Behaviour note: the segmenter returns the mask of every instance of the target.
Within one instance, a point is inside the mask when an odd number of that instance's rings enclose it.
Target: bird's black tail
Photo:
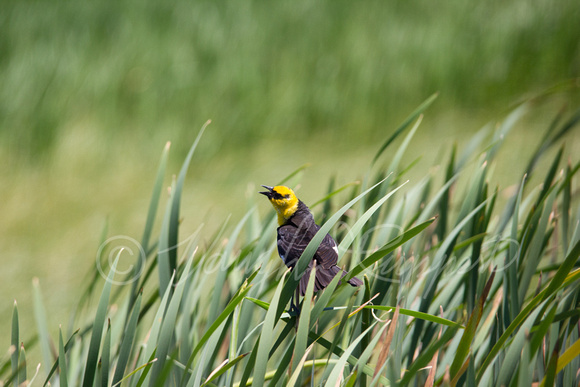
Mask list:
[[[316,271],[316,275],[314,287],[314,293],[325,288],[329,285],[332,280],[341,269],[335,265],[326,270],[320,266],[317,266]],[[310,264],[309,266],[300,280],[299,285],[299,291],[301,296],[305,295],[307,286],[312,268]],[[364,283],[358,278],[354,277],[347,281],[352,286],[360,286]],[[341,277],[343,277],[348,273],[344,270]]]

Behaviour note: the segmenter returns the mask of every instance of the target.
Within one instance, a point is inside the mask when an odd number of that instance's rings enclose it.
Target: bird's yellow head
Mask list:
[[[261,192],[260,193],[265,195],[270,201],[278,215],[278,221],[279,225],[283,225],[297,210],[299,201],[292,189],[285,186],[274,186],[276,187],[262,186],[269,191]]]

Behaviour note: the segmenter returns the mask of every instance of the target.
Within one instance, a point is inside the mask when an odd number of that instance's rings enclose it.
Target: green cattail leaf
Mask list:
[[[264,383],[267,366],[269,351],[272,343],[273,333],[278,318],[276,313],[284,284],[284,279],[290,270],[287,270],[280,280],[275,292],[265,317],[259,344],[257,351],[254,373],[254,386],[262,387]]]
[[[555,385],[557,370],[557,366],[559,354],[558,349],[558,345],[556,345],[550,357],[546,371],[546,374],[539,387],[544,387],[546,386],[551,387]]]
[[[171,292],[172,288],[169,285],[169,281],[172,274],[176,270],[171,270],[170,255],[170,251],[176,249],[176,245],[171,245],[169,234],[172,204],[175,199],[175,181],[173,181],[170,192],[170,195],[167,202],[159,237],[158,248],[157,262],[159,281],[159,296],[163,298],[165,293],[161,293],[166,290]]]
[[[431,224],[436,219],[433,218],[418,225],[398,236],[372,254],[357,265],[356,267],[352,268],[344,278],[341,286],[345,284],[350,279],[357,275],[366,269],[372,267],[373,264],[385,256],[417,235]]]
[[[101,383],[102,387],[108,387],[110,363],[111,341],[111,324],[109,318],[108,322],[107,329],[104,340],[103,345],[101,357]]]
[[[21,385],[27,381],[27,366],[26,355],[24,345],[22,342],[20,345],[19,357],[18,366],[18,385]]]
[[[351,182],[335,190],[333,190],[328,194],[322,198],[310,205],[309,206],[311,209],[316,207],[318,205],[324,203],[329,203],[329,200],[336,195],[341,192],[350,187],[352,187],[360,185],[360,183],[358,182]],[[326,213],[326,211],[323,212]]]
[[[141,376],[137,382],[136,387],[142,387],[146,380],[148,376],[152,366],[157,360],[157,358],[155,358],[156,352],[155,348],[151,354],[148,361],[147,362],[144,366],[138,368],[136,371],[141,372]],[[132,374],[137,374],[137,372],[136,372]]]
[[[172,196],[170,216],[168,227],[168,242],[169,251],[168,253],[169,267],[170,273],[177,269],[177,257],[178,233],[180,212],[181,196],[186,175],[194,152],[206,128],[211,122],[209,119],[202,127],[188,153],[178,176],[175,188],[172,192]]]
[[[302,360],[304,356],[308,340],[308,335],[310,328],[310,317],[312,305],[312,299],[314,292],[314,288],[316,273],[316,265],[314,262],[312,268],[304,297],[300,315],[298,317],[298,329],[297,331],[293,358]]]
[[[148,252],[150,251],[150,242],[155,220],[159,205],[160,198],[163,187],[163,182],[165,174],[170,145],[170,142],[167,142],[163,150],[149,205],[146,222],[141,241],[141,247],[140,254],[145,254],[145,256],[139,256],[136,263],[135,268],[129,275],[131,275],[133,280],[132,285],[130,302],[128,304],[128,309],[132,308],[135,301],[138,295],[139,283],[138,279],[143,271]],[[127,315],[130,313],[127,310]]]
[[[380,339],[385,329],[391,325],[389,324],[384,324],[381,328],[376,331],[374,336],[367,345],[362,347],[363,351],[354,367],[355,373],[360,369],[366,366],[373,353],[377,348]],[[361,373],[361,377],[363,376]]]
[[[42,355],[43,363],[47,365],[52,364],[53,360],[51,349],[51,340],[48,331],[48,321],[45,308],[38,278],[34,278],[32,282],[33,286],[33,302],[34,314],[36,322],[39,338],[40,347]],[[44,370],[47,377],[49,372],[48,367],[44,369]]]
[[[157,349],[156,345],[158,340],[159,334],[171,292],[170,289],[173,285],[173,279],[176,273],[173,273],[163,294],[164,294],[153,320],[144,349],[139,356],[139,362],[143,362],[150,363],[153,359]],[[139,382],[144,384],[146,376],[145,373],[149,373],[152,364],[148,367],[144,368],[142,372],[140,372]]]
[[[438,93],[435,93],[419,106],[415,111],[411,113],[395,131],[386,141],[379,149],[373,159],[372,164],[374,164],[381,155],[394,140],[418,117],[429,107],[438,96]]]
[[[442,272],[449,257],[448,253],[452,248],[456,241],[459,234],[464,228],[467,223],[483,208],[489,199],[481,203],[461,220],[449,234],[439,248],[430,265],[430,271],[427,275],[425,286],[418,311],[427,312],[430,306],[436,291]],[[418,320],[415,322],[413,334],[411,341],[411,349],[409,354],[414,353],[416,347],[423,330],[424,320]]]
[[[390,192],[384,196],[365,212],[350,229],[348,233],[341,242],[338,247],[338,259],[339,261],[349,248],[357,236],[360,236],[360,232],[365,225],[371,217],[385,202],[401,188],[408,182],[405,182],[395,189]]]
[[[343,315],[341,319],[335,334],[331,347],[329,348],[328,361],[334,352],[335,354],[335,348],[337,348],[341,339],[342,339],[343,335],[347,322],[350,317],[351,313],[354,308],[354,304],[356,300],[354,297],[351,297]]]
[[[108,307],[111,288],[114,278],[119,257],[122,251],[120,250],[110,270],[103,289],[99,302],[93,325],[91,337],[87,357],[85,370],[82,385],[84,387],[89,387],[93,386],[97,365],[101,341],[102,333],[104,326]]]
[[[471,349],[471,345],[483,313],[484,306],[495,277],[495,269],[486,284],[482,294],[481,295],[478,303],[475,307],[468,321],[457,349],[455,357],[449,369],[451,379],[454,379],[460,376],[459,372],[462,366],[468,358]]]
[[[564,251],[567,251],[569,247],[569,238],[570,216],[570,210],[572,194],[571,191],[571,177],[573,174],[571,165],[568,163],[566,171],[566,177],[561,186],[560,190],[563,191],[560,207],[561,218],[560,223],[562,231],[562,242]],[[576,166],[580,169],[580,163]]]
[[[368,328],[351,342],[351,343],[343,353],[340,357],[338,361],[334,366],[325,385],[327,387],[332,387],[338,385],[342,376],[343,371],[345,366],[348,361],[351,354],[362,339],[375,325],[377,323],[375,322]]]
[[[13,381],[14,387],[18,387],[18,380],[16,376],[18,372],[18,363],[20,346],[19,331],[19,323],[17,303],[15,300],[14,304],[12,320],[11,341],[12,352],[11,357],[11,371],[14,379]]]
[[[169,151],[171,143],[167,142],[163,150],[154,185],[149,206],[146,222],[141,242],[141,244],[145,252],[149,251],[150,247],[149,245],[156,215],[159,205],[160,198],[163,187],[163,183]]]
[[[536,206],[539,206],[541,202],[548,194],[554,182],[555,177],[558,172],[559,165],[564,151],[564,145],[559,150],[550,167],[542,185],[541,184],[541,189],[540,193],[536,202]]]
[[[519,327],[521,323],[527,319],[532,311],[538,307],[538,305],[554,295],[560,288],[580,279],[580,268],[569,275],[570,271],[580,256],[580,241],[578,241],[568,255],[546,288],[533,298],[521,311],[498,339],[490,350],[488,354],[478,371],[477,376],[478,383],[480,382],[487,368],[495,358],[506,342],[515,330]]]
[[[119,385],[123,382],[127,380],[134,375],[147,367],[151,367],[152,363],[153,363],[157,360],[156,359],[152,359],[152,360],[138,367],[124,377],[119,381],[113,384],[112,383],[112,387],[115,387]],[[143,379],[144,381],[144,376]]]
[[[162,321],[157,346],[156,355],[158,359],[152,367],[150,378],[150,387],[163,382],[161,375],[165,365],[166,360],[173,337],[179,308],[182,298],[184,289],[188,280],[190,280],[190,271],[195,251],[194,251],[187,263],[184,270],[181,275]]]
[[[437,316],[413,310],[403,308],[399,308],[399,314],[405,315],[430,322],[447,326],[460,329],[465,329],[466,327],[456,322]],[[397,308],[392,306],[374,305],[368,305],[363,307],[366,309],[371,309],[385,311],[393,311]]]
[[[556,372],[559,372],[567,365],[573,360],[580,356],[580,339],[574,342],[557,360],[557,365]]]
[[[310,328],[313,329],[315,323],[328,305],[340,280],[342,276],[342,272],[340,270],[335,276],[328,286],[323,290],[322,294],[319,293],[317,296],[317,300],[312,309],[311,314],[311,324]]]
[[[274,385],[278,385],[279,381],[288,370],[291,363],[293,359],[293,350],[295,346],[296,337],[291,338],[286,350],[278,364],[276,371],[270,380],[270,384]],[[293,321],[289,323],[287,321],[286,325],[285,330],[289,328],[293,331],[295,328],[295,319],[292,319]],[[294,372],[300,375],[300,364],[298,364]],[[306,354],[302,357],[306,360]],[[306,364],[305,362],[303,366]]]
[[[242,285],[238,291],[233,297],[222,312],[205,332],[194,348],[190,356],[186,366],[185,372],[182,378],[182,385],[185,380],[187,373],[193,363],[195,357],[199,351],[211,336],[225,320],[227,318],[233,313],[237,305],[241,303],[252,287],[251,282],[256,276],[260,269],[255,270]]]
[[[68,387],[68,375],[66,361],[65,352],[62,335],[62,331],[59,327],[59,357],[58,361],[59,365],[59,381],[61,387]]]
[[[79,333],[79,329],[77,329],[77,330],[73,332],[71,336],[67,341],[67,342],[64,346],[64,350],[66,354],[72,348],[74,343],[73,338]],[[50,379],[54,373],[55,373],[59,366],[59,359],[57,359],[50,371],[44,382],[43,386],[45,386],[49,383]]]
[[[541,346],[544,341],[544,337],[548,332],[551,326],[554,321],[556,314],[558,304],[552,306],[548,312],[544,316],[535,329],[534,333],[531,339],[530,346],[530,353],[537,353]]]
[[[254,211],[249,211],[236,226],[234,230],[228,239],[228,243],[219,257],[220,262],[218,272],[214,282],[214,289],[211,301],[208,318],[212,322],[217,316],[220,305],[220,298],[222,290],[227,278],[229,265],[228,261],[233,251],[235,245],[244,225]]]
[[[307,163],[302,165],[292,172],[287,176],[280,181],[277,185],[282,185],[287,183],[291,179],[297,175],[301,172],[310,167],[311,163]]]
[[[291,387],[293,387],[297,385],[299,377],[306,361],[307,357],[312,349],[314,345],[313,343],[312,345],[307,348],[304,352],[292,375],[286,384],[286,386]],[[295,355],[294,358],[298,358]]]
[[[532,385],[533,365],[530,358],[531,353],[530,348],[530,344],[529,335],[526,335],[524,345],[521,353],[519,369],[518,374],[518,387],[527,387]]]
[[[439,339],[438,339],[425,348],[422,349],[420,354],[410,366],[401,379],[400,385],[408,385],[414,376],[415,377],[420,370],[427,366],[437,351],[438,351],[454,337],[457,331],[456,327],[450,327],[445,330]]]
[[[309,335],[311,340],[316,342],[328,350],[332,347],[332,343],[327,340],[320,335],[311,331]],[[368,365],[365,365],[362,369],[365,375],[373,377],[374,369]],[[345,351],[340,346],[335,346],[332,352],[339,357],[343,355]],[[358,359],[352,355],[347,358],[348,363],[354,366],[358,363]],[[379,381],[384,385],[390,385],[389,381],[383,376],[379,376]],[[332,360],[326,360],[325,363],[330,364],[337,364]],[[306,362],[305,366],[308,364]]]
[[[216,379],[231,368],[235,366],[235,365],[249,354],[248,352],[244,354],[240,355],[231,361],[227,360],[225,361],[217,368],[209,374],[207,379],[201,386],[205,386],[209,385],[212,381]]]
[[[121,381],[127,365],[129,361],[129,358],[133,344],[135,338],[139,314],[142,297],[142,291],[138,295],[126,327],[120,348],[112,384],[115,385]]]

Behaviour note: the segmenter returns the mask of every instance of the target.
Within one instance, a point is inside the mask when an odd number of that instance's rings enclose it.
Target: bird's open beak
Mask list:
[[[265,188],[269,191],[258,192],[270,198],[272,197],[272,193],[273,187],[268,186],[264,185],[261,186]]]

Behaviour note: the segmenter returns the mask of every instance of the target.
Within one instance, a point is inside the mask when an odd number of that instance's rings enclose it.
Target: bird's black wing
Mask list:
[[[293,268],[310,241],[311,237],[296,226],[289,224],[278,228],[278,236],[277,241],[278,253],[288,267]]]
[[[328,234],[326,234],[317,251],[315,257],[318,265],[325,269],[329,269],[337,263],[338,257],[338,250],[337,245],[333,238]]]

